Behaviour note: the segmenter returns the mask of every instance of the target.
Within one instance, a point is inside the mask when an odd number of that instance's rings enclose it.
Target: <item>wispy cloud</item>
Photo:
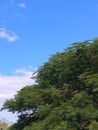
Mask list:
[[[19,2],[18,7],[22,8],[26,8],[26,3],[22,2],[23,3],[20,3]]]
[[[9,76],[4,75],[0,74],[0,106],[1,108],[6,99],[9,99],[13,97],[17,92],[18,91],[22,88],[27,85],[30,85],[35,83],[35,80],[30,78],[32,76],[32,72],[31,69],[27,68],[27,69],[25,68],[21,68],[23,69],[18,69],[14,70],[13,75]],[[10,121],[14,120],[14,118],[17,119],[10,113],[10,114],[6,112],[6,114],[4,117],[4,112],[0,112],[0,118],[5,118]],[[9,116],[14,117],[11,119],[9,119],[7,115],[11,115]]]
[[[8,30],[7,30],[4,28],[0,28],[0,38],[6,39],[8,42],[14,42],[20,38],[13,32]]]
[[[31,77],[33,72],[24,68],[22,69],[18,69],[14,70],[13,75],[11,76],[2,75],[1,73],[0,78],[0,97],[4,98],[8,98],[12,97],[12,94],[13,96],[16,92],[16,91],[20,89],[26,85],[29,85],[35,83],[33,82],[35,81],[30,78]]]

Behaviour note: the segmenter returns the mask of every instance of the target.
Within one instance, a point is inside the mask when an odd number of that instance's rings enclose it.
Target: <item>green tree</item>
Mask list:
[[[6,101],[3,106],[2,109],[9,109],[7,110],[14,113],[17,112],[18,114],[18,121],[9,128],[11,130],[97,130],[98,126],[98,40],[94,39],[93,41],[86,41],[79,43],[74,43],[62,53],[57,53],[49,58],[49,62],[44,63],[44,65],[38,68],[36,79],[36,83],[35,85],[27,86],[22,89],[16,94],[14,98]]]

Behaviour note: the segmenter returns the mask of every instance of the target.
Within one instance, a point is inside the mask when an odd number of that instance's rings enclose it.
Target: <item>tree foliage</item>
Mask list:
[[[10,127],[10,130],[98,130],[98,40],[96,39],[92,41],[86,41],[78,43],[74,43],[62,53],[57,53],[53,55],[50,57],[48,62],[44,63],[44,65],[38,68],[36,79],[36,83],[35,85],[27,86],[20,90],[14,98],[6,101],[3,106],[2,109],[9,109],[7,110],[14,113],[17,112],[18,114],[18,120],[14,125]]]

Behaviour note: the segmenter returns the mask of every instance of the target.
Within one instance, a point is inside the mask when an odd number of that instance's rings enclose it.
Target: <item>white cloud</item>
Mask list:
[[[22,2],[23,3],[20,3],[19,2],[18,7],[22,8],[26,8],[26,3]]]
[[[0,120],[3,119],[5,119],[9,122],[16,122],[17,118],[18,119],[16,114],[12,114],[8,112],[5,110],[1,112],[0,113]]]
[[[20,38],[16,35],[16,34],[11,31],[7,30],[4,28],[0,28],[0,38],[6,39],[8,42],[14,42]]]
[[[29,68],[25,69],[27,68],[23,68],[21,69],[16,69],[13,74],[12,76],[8,76],[0,74],[0,107],[2,107],[2,106],[5,101],[6,100],[14,97],[14,96],[17,92],[18,91],[22,88],[27,85],[30,85],[35,83],[35,80],[33,79],[31,79],[32,73],[33,73]],[[17,119],[15,116],[10,113],[6,112],[6,116],[5,113],[4,115],[5,111],[1,112],[0,113],[0,118],[5,118],[10,121],[15,121],[13,120]],[[7,118],[10,116],[7,115],[9,115],[13,118]]]

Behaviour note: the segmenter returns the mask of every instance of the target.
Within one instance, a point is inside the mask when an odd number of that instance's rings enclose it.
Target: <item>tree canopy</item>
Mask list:
[[[5,102],[2,107],[2,111],[4,109],[6,109],[9,111],[15,113],[16,111],[18,115],[18,119],[17,122],[10,127],[9,130],[98,130],[98,40],[96,39],[95,39],[91,41],[90,40],[82,42],[73,43],[70,47],[66,49],[61,53],[57,53],[53,55],[49,58],[48,62],[44,63],[44,65],[40,67],[39,68],[36,75],[36,82],[35,84],[30,86],[26,86],[19,91],[18,92],[15,96],[15,97],[9,100],[5,101]]]

